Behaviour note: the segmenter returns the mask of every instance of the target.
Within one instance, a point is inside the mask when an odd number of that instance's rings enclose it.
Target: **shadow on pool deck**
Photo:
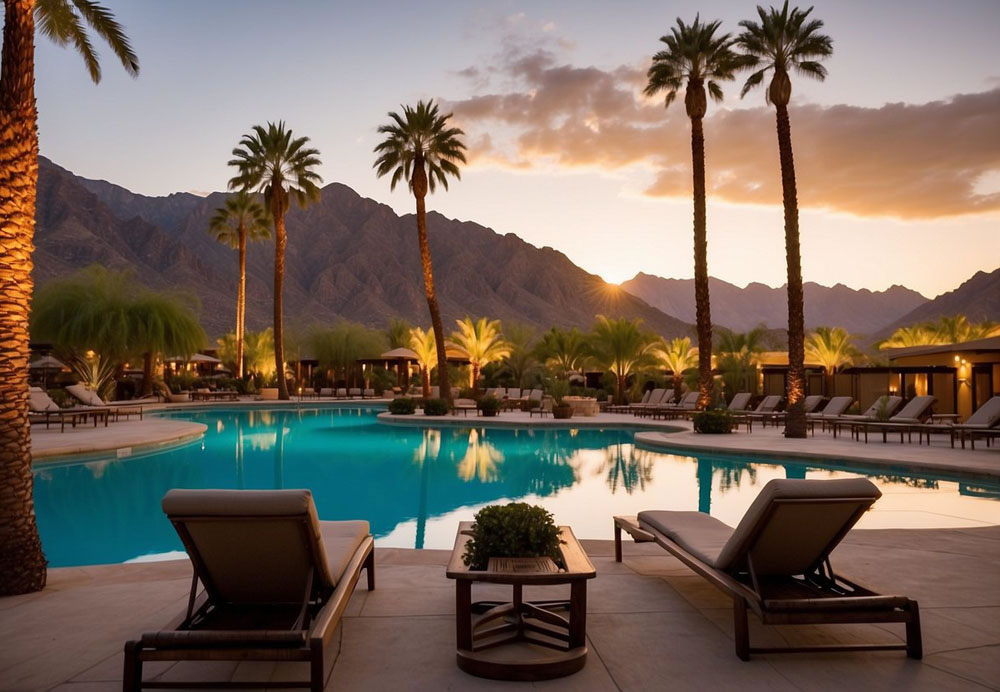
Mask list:
[[[612,541],[583,541],[599,572],[589,588],[588,631],[590,654],[585,670],[571,677],[537,685],[553,689],[775,689],[1000,689],[1000,526],[970,529],[853,531],[832,556],[838,570],[886,593],[902,593],[920,601],[925,647],[924,661],[909,660],[901,653],[766,655],[742,663],[734,655],[730,601],[656,546],[626,544],[624,564],[614,563]],[[49,572],[49,587],[41,593],[0,599],[0,689],[96,692],[121,689],[122,645],[126,639],[160,626],[182,609],[190,582],[190,565],[185,561],[55,569]],[[502,683],[474,678],[459,671],[454,662],[454,587],[443,575],[449,551],[377,549],[378,588],[370,593],[359,585],[328,655],[334,666],[326,689],[461,690],[524,686],[529,683]],[[752,636],[760,642],[898,641],[902,626],[847,625],[767,628],[751,621]],[[269,680],[292,672],[269,663],[147,665],[147,675],[168,679]]]

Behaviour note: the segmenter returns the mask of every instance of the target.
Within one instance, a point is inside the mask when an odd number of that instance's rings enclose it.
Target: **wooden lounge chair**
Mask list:
[[[850,414],[842,415],[828,419],[824,418],[824,430],[829,424],[836,438],[840,428],[846,426],[853,430],[853,425],[869,421],[878,421],[880,416],[885,416],[886,420],[894,414],[902,402],[902,397],[896,396],[883,395],[874,401],[863,414]]]
[[[637,541],[654,541],[733,599],[736,655],[746,661],[752,653],[787,653],[813,651],[906,650],[908,657],[919,659],[923,656],[918,604],[907,597],[880,595],[833,572],[829,554],[882,493],[869,481],[862,478],[825,480],[801,479],[776,479],[767,483],[735,529],[708,515],[689,511],[645,511],[634,517],[615,517],[616,560],[621,560],[621,530],[629,532]],[[832,645],[755,648],[750,643],[747,608],[753,610],[765,624],[906,623],[906,644],[885,645]]]
[[[132,415],[138,415],[141,421],[143,417],[143,407],[135,400],[116,401],[106,402],[94,391],[81,384],[74,384],[64,388],[83,405],[96,408],[110,409],[116,420],[123,415],[127,419]]]
[[[950,426],[951,440],[951,446],[954,447],[956,436],[960,439],[963,450],[967,439],[974,450],[976,437],[985,439],[989,447],[991,438],[1000,437],[1000,401],[1000,395],[991,398],[978,409],[963,423]]]
[[[630,404],[625,410],[631,412],[635,415],[641,416],[652,415],[659,407],[673,405],[674,389],[655,388],[645,403],[641,402]]]
[[[936,400],[936,396],[928,395],[914,397],[896,414],[892,416],[886,421],[873,421],[867,420],[855,422],[852,426],[852,433],[856,439],[860,439],[863,432],[866,444],[868,440],[869,431],[881,432],[883,443],[887,442],[887,434],[899,432],[900,442],[904,442],[904,436],[908,436],[912,442],[912,432],[930,416],[932,407]]]
[[[698,390],[685,393],[678,403],[674,404],[666,403],[658,405],[652,408],[651,414],[654,419],[661,415],[665,419],[683,417],[697,410],[697,403],[699,394]]]
[[[732,412],[740,412],[745,410],[751,399],[752,394],[748,392],[739,392],[734,395],[727,408]]]
[[[238,683],[243,688],[302,687],[318,692],[324,688],[324,649],[334,633],[363,568],[367,571],[369,591],[375,587],[373,541],[367,521],[319,522],[309,490],[244,491],[174,489],[165,494],[162,505],[191,558],[194,574],[186,610],[168,628],[125,643],[124,690],[160,687],[213,687],[212,683],[142,681],[142,664],[147,661],[302,661],[310,664],[309,682],[269,681]],[[205,589],[198,595],[199,580]]]
[[[39,423],[44,422],[47,430],[53,421],[60,424],[60,432],[64,432],[67,421],[74,429],[78,421],[86,422],[92,416],[95,428],[102,415],[106,426],[109,409],[104,409],[86,406],[80,406],[72,408],[61,408],[51,398],[46,391],[38,387],[30,387],[29,394],[29,421]]]
[[[630,409],[634,410],[633,407],[644,405],[648,403],[653,393],[661,391],[661,390],[654,389],[645,391],[639,402],[629,403],[621,405],[610,405],[606,407],[606,411],[614,413],[627,413]]]

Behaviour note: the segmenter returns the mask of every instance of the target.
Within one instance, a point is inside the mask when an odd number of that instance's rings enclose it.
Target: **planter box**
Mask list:
[[[171,394],[169,396],[169,403],[182,403],[190,401],[190,395],[186,392],[181,392],[183,393]]]
[[[260,391],[260,398],[263,400],[278,400],[278,388],[262,388]]]
[[[572,418],[574,411],[573,407],[568,404],[564,404],[560,406],[553,406],[552,411],[552,415],[554,419],[568,419]]]

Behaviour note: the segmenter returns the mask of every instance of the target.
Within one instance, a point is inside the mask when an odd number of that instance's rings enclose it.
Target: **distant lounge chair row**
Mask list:
[[[355,388],[321,388],[317,396],[323,398],[356,399],[376,398],[376,394],[374,388],[367,388],[363,389],[354,387]],[[303,396],[312,396],[309,390],[303,389]]]
[[[124,417],[127,421],[132,415],[137,415],[141,421],[143,414],[143,406],[136,402],[148,400],[135,400],[106,402],[96,393],[79,384],[75,384],[65,388],[80,404],[70,408],[61,408],[54,402],[46,391],[38,387],[31,387],[29,391],[29,420],[40,423],[44,422],[47,430],[52,422],[58,422],[63,433],[68,422],[74,429],[78,422],[85,423],[92,420],[95,427],[102,421],[106,427],[112,418],[117,421]]]
[[[144,663],[156,661],[308,661],[309,680],[270,680],[265,686],[323,689],[326,681],[325,649],[329,646],[362,572],[366,570],[368,590],[374,590],[374,544],[367,521],[320,522],[309,490],[170,490],[161,503],[191,559],[193,574],[187,606],[165,629],[149,632],[125,643],[123,689],[132,690],[173,684],[142,680]],[[923,652],[918,603],[908,597],[878,594],[833,571],[830,554],[882,493],[866,478],[843,479],[775,479],[766,484],[735,529],[701,512],[652,510],[614,518],[616,561],[623,560],[622,531],[628,532],[636,542],[655,542],[733,600],[735,654],[745,661],[753,654],[809,651],[904,650],[909,657],[920,660]],[[905,644],[822,644],[818,646],[752,647],[747,610],[753,610],[765,625],[853,623],[905,623]],[[177,687],[197,687],[200,682],[184,680]],[[266,683],[247,682],[240,686],[259,687]]]

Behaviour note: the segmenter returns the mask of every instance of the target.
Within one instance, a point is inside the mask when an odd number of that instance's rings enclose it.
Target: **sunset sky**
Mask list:
[[[755,13],[753,2],[496,2],[352,3],[195,0],[104,0],[126,28],[142,64],[139,79],[129,79],[104,49],[104,81],[92,85],[78,55],[38,38],[37,77],[41,153],[81,176],[106,179],[147,195],[225,189],[230,151],[250,125],[280,118],[320,149],[324,182],[340,182],[405,214],[413,211],[412,197],[374,177],[372,148],[388,111],[421,98],[441,99],[467,134],[470,162],[460,182],[428,199],[428,208],[564,251],[577,264],[616,283],[640,271],[679,279],[692,276],[689,125],[680,100],[669,108],[640,96],[648,62],[676,17],[720,19],[728,32]],[[793,76],[792,131],[796,157],[805,280],[877,289],[901,283],[932,297],[1000,263],[1000,6],[995,0],[868,2],[841,0],[816,3],[814,15],[824,21],[835,48],[823,84]],[[780,183],[773,113],[760,89],[739,100],[740,79],[725,86],[726,101],[710,105],[705,125],[709,187],[708,221],[710,273],[740,286],[752,281],[781,286],[785,275]]]

